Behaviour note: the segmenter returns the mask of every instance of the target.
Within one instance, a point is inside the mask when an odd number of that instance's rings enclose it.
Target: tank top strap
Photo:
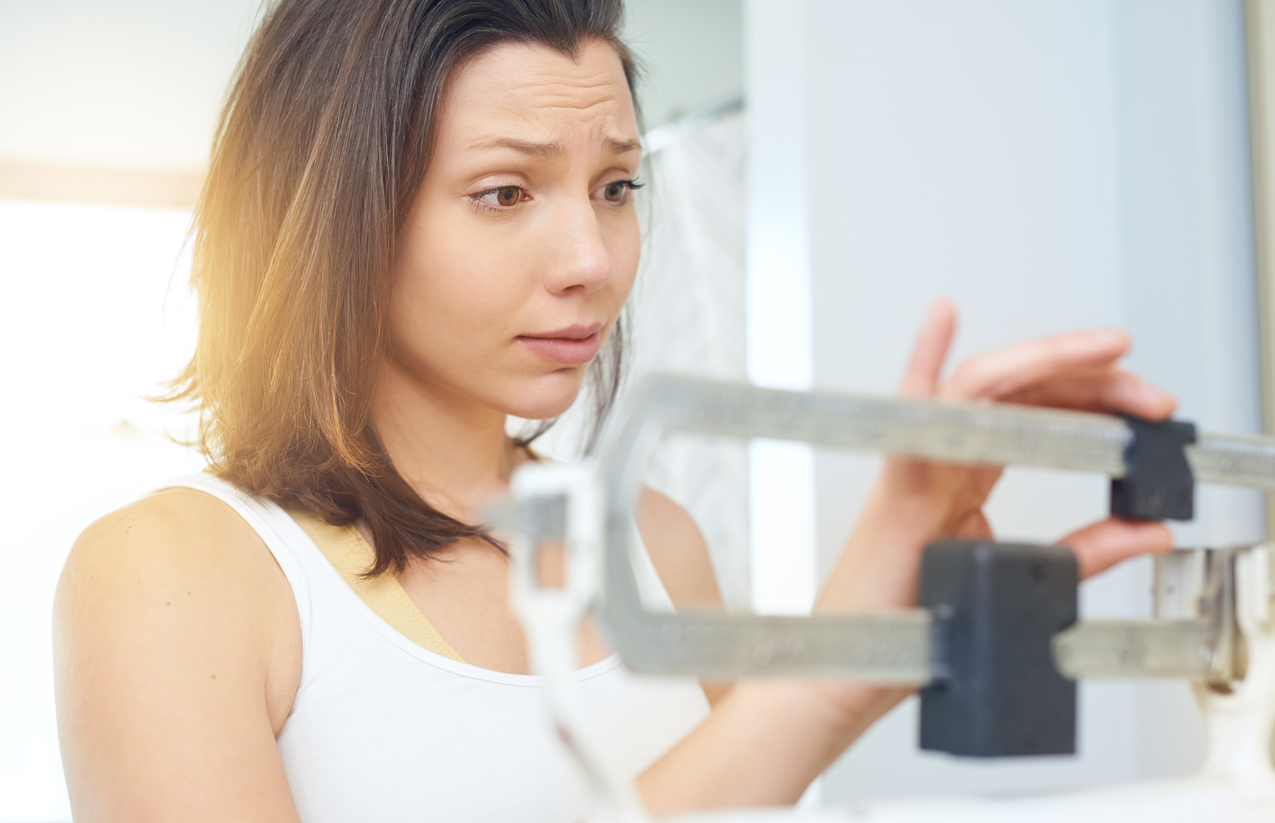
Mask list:
[[[395,620],[396,615],[411,614],[414,620],[427,622],[405,594],[387,611],[381,602],[385,597],[369,599],[361,589],[366,587],[366,581],[353,580],[346,572],[356,575],[363,569],[345,568],[328,557],[307,527],[306,519],[297,520],[295,516],[271,501],[249,495],[228,482],[206,471],[171,480],[154,491],[170,488],[189,488],[212,495],[232,508],[259,535],[282,569],[294,594],[301,623],[303,649],[311,635],[311,607],[318,587],[320,600],[334,586],[339,600],[348,595],[360,600],[396,631],[429,651],[459,661],[459,657],[440,636],[436,644],[413,630],[411,619]],[[642,603],[650,611],[669,613],[676,610],[634,522],[632,529],[635,550],[630,558]],[[380,580],[381,588],[402,590],[395,579]]]
[[[311,542],[309,538],[283,509],[273,502],[248,495],[230,483],[208,472],[201,472],[169,481],[153,491],[175,488],[185,488],[197,490],[219,499],[237,513],[260,537],[282,570],[294,595],[300,621],[303,649],[311,634],[311,603],[312,581],[324,571],[315,564],[323,559],[308,549]]]

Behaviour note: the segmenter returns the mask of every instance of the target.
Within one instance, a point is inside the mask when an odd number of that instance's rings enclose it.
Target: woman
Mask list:
[[[621,0],[281,0],[250,43],[222,120],[207,184],[197,210],[194,279],[201,305],[199,346],[177,394],[197,402],[213,476],[185,480],[98,520],[77,540],[59,585],[56,634],[59,722],[71,800],[78,820],[574,820],[585,812],[576,780],[539,716],[520,629],[507,604],[507,560],[477,514],[531,452],[505,434],[506,415],[549,420],[570,407],[589,373],[604,407],[618,378],[621,312],[637,269],[640,242],[633,198],[641,157],[631,58],[617,37]],[[632,677],[588,630],[581,638],[580,700],[653,811],[792,802],[810,781],[906,692],[864,684],[744,681],[724,690]],[[1174,400],[1115,365],[1128,343],[1119,332],[1074,333],[977,357],[939,379],[955,321],[950,307],[935,306],[901,385],[904,396],[1029,403],[1167,417]],[[904,607],[914,602],[919,550],[935,537],[989,533],[981,511],[997,472],[888,461],[817,607],[827,611]],[[670,500],[645,492],[638,521],[653,567],[647,589],[680,605],[714,603],[718,596],[703,541],[691,520]],[[1163,526],[1105,521],[1065,538],[1087,576],[1125,557],[1170,546]]]

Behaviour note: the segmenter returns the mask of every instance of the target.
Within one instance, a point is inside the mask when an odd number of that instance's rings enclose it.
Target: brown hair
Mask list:
[[[198,445],[219,475],[249,493],[307,510],[338,526],[362,520],[373,536],[377,560],[369,574],[402,569],[411,555],[426,556],[462,538],[492,539],[481,526],[459,521],[429,506],[398,473],[379,440],[370,416],[373,381],[387,345],[385,323],[395,239],[423,178],[448,77],[461,62],[501,42],[542,44],[574,58],[583,42],[602,38],[616,49],[632,90],[636,72],[633,59],[618,38],[624,0],[282,0],[268,12],[245,52],[219,122],[207,181],[195,209],[192,280],[200,304],[197,351],[165,400],[189,400],[200,411]],[[590,375],[599,419],[615,396],[624,343],[619,326]]]

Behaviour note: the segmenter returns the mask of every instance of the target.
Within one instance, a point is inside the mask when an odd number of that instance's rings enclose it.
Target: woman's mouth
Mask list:
[[[516,339],[533,351],[546,359],[566,365],[581,365],[589,362],[597,355],[601,345],[600,332],[604,323],[592,323],[588,324],[578,324],[560,329],[518,336]]]

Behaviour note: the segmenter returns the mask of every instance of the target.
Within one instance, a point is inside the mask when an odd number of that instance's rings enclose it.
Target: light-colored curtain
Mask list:
[[[745,203],[744,178],[744,119],[742,113],[734,113],[680,132],[673,141],[649,158],[649,200],[643,206],[648,222],[644,262],[634,294],[632,322],[635,378],[658,371],[733,381],[746,380],[744,295]],[[651,463],[645,482],[682,504],[695,519],[708,542],[724,598],[730,608],[747,608],[750,589],[748,530],[748,466],[744,442],[698,437],[672,437],[661,446]]]

